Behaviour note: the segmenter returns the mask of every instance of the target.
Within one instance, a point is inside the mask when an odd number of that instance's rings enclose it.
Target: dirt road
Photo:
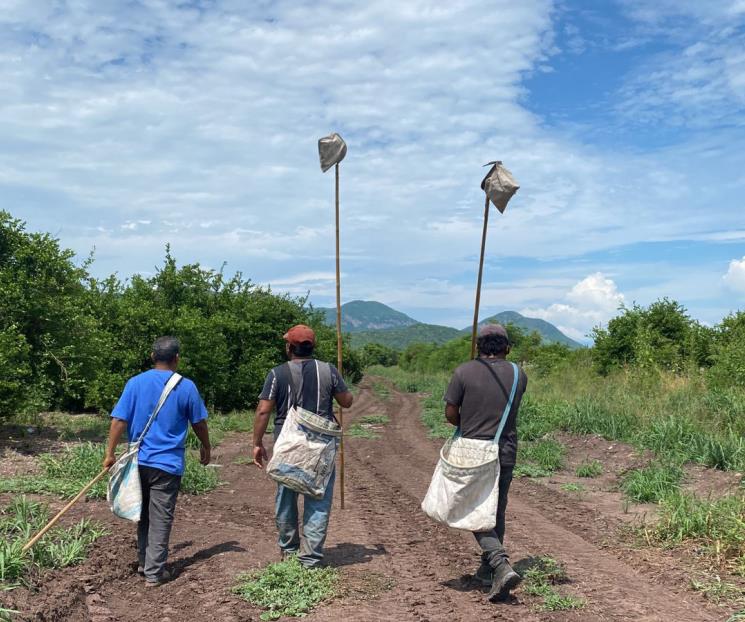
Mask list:
[[[506,543],[514,561],[537,555],[551,555],[566,565],[571,583],[561,589],[587,601],[583,610],[545,613],[536,609],[536,600],[519,592],[515,604],[486,604],[484,593],[465,577],[478,566],[478,550],[471,535],[435,525],[418,508],[430,478],[441,442],[428,439],[420,422],[417,397],[391,390],[387,397],[379,397],[365,380],[353,409],[347,415],[352,421],[365,415],[386,414],[391,418],[378,439],[347,438],[347,509],[342,512],[336,502],[327,547],[327,562],[342,569],[345,587],[343,595],[308,615],[309,620],[361,621],[374,620],[501,620],[706,622],[726,620],[726,613],[687,588],[683,575],[669,555],[617,546],[614,534],[619,520],[539,482],[517,479],[511,492]],[[215,451],[223,485],[207,496],[180,498],[172,540],[171,560],[178,576],[160,589],[145,588],[131,566],[135,557],[133,528],[112,519],[104,504],[95,501],[78,510],[108,522],[112,533],[99,541],[90,559],[81,566],[48,574],[38,594],[29,595],[25,604],[33,619],[103,622],[208,620],[229,621],[257,620],[260,612],[229,592],[237,574],[277,560],[273,514],[274,485],[254,466],[240,463],[249,450],[249,435],[232,435]]]

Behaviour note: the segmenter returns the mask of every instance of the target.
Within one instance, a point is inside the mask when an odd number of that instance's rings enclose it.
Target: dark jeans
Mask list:
[[[509,490],[513,477],[514,466],[506,466],[501,468],[499,480],[499,494],[495,529],[484,532],[474,532],[474,536],[482,550],[482,559],[490,564],[494,569],[503,562],[508,560],[508,556],[503,546],[505,531],[505,516],[507,507]]]
[[[139,565],[143,567],[146,580],[156,582],[163,572],[168,553],[168,546],[181,479],[181,476],[171,474],[156,468],[140,466],[139,471],[142,490],[142,508],[140,520],[138,524],[138,551]]]

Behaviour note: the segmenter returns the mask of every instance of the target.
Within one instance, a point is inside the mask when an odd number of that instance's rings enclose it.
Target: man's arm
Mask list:
[[[211,446],[209,436],[207,421],[205,418],[195,423],[192,424],[192,429],[200,441],[201,442],[200,453],[200,463],[205,466],[209,464],[211,459]]]
[[[268,460],[268,456],[263,444],[263,437],[268,426],[270,416],[275,407],[276,400],[267,400],[261,399],[256,409],[253,434],[253,458],[254,462],[258,468],[263,469],[264,463]]]
[[[349,391],[341,393],[334,394],[334,398],[339,405],[343,408],[347,409],[351,407],[353,403],[353,394]]]
[[[455,426],[459,426],[460,422],[460,407],[450,403],[446,403],[445,414],[447,421],[451,424]]]
[[[126,432],[127,428],[127,422],[117,418],[112,418],[110,426],[108,441],[103,464],[103,469],[108,469],[116,462],[115,451],[117,446],[121,438],[122,434]]]

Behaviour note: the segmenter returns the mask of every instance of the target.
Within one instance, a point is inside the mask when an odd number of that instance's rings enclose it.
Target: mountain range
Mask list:
[[[467,327],[460,330],[452,327],[423,323],[380,302],[355,300],[342,305],[342,330],[350,335],[353,347],[360,347],[368,343],[377,343],[401,350],[413,343],[443,343],[470,332],[471,328]],[[561,343],[573,348],[578,348],[583,346],[562,333],[556,326],[542,319],[526,317],[515,311],[504,311],[481,321],[480,323],[495,322],[503,324],[512,323],[529,333],[536,331],[541,335],[546,343]],[[330,325],[336,325],[336,308],[318,308],[325,314],[326,322]]]

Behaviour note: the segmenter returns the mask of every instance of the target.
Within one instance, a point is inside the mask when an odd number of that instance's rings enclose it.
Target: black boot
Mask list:
[[[478,569],[474,575],[474,580],[479,583],[484,587],[489,587],[492,585],[493,573],[493,569],[490,564],[488,558],[488,554],[482,552],[481,559],[481,563]]]
[[[522,578],[512,568],[506,559],[499,562],[493,571],[493,577],[491,587],[488,597],[489,602],[499,602],[505,600],[509,596],[509,592],[516,587],[521,582]]]

